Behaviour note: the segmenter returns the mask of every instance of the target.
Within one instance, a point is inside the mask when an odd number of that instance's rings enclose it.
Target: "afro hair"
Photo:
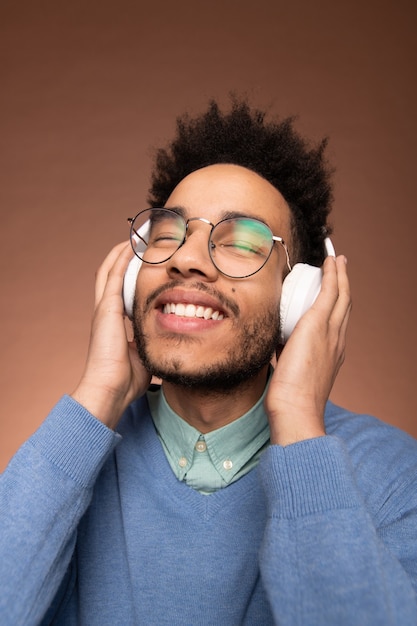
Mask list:
[[[212,99],[205,114],[193,118],[186,114],[177,119],[176,135],[167,147],[158,149],[155,156],[155,167],[152,175],[148,201],[152,207],[164,206],[172,191],[182,179],[192,172],[212,164],[227,163],[243,166],[255,172],[271,183],[283,196],[290,208],[292,220],[292,261],[321,265],[324,258],[324,239],[331,231],[327,222],[333,198],[330,180],[332,172],[324,156],[327,138],[313,146],[295,131],[293,117],[277,121],[267,121],[265,112],[250,108],[247,101],[233,98],[230,112],[222,113],[217,103]]]

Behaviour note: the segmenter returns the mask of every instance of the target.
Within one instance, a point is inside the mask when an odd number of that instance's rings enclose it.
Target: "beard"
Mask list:
[[[240,319],[235,318],[234,326],[236,331],[236,338],[232,348],[225,357],[211,364],[205,364],[198,367],[192,372],[186,371],[181,359],[173,357],[168,353],[158,362],[151,356],[149,348],[150,339],[146,335],[144,328],[144,322],[145,314],[140,311],[135,299],[133,310],[133,318],[132,322],[135,342],[140,359],[149,373],[169,383],[197,391],[211,394],[216,392],[221,393],[238,387],[258,374],[265,366],[269,364],[279,344],[280,330],[279,310],[276,306],[258,315],[255,320],[242,323]],[[199,339],[188,335],[182,335],[177,337],[177,348],[180,348],[183,343],[187,345],[194,341],[197,351]]]

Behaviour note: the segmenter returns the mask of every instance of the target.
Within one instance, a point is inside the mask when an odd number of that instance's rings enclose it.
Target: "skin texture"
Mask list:
[[[121,295],[124,271],[131,256],[130,244],[120,244],[110,252],[97,274],[95,307],[88,358],[83,376],[72,396],[109,427],[115,427],[123,411],[133,399],[145,391],[154,372],[165,379],[163,383],[165,395],[172,408],[187,421],[202,432],[207,432],[231,422],[247,411],[259,398],[265,387],[269,362],[276,342],[276,321],[285,269],[285,253],[276,245],[268,262],[258,273],[245,279],[231,279],[219,273],[211,262],[208,252],[209,227],[201,221],[195,221],[183,246],[165,263],[154,266],[143,264],[137,279],[135,327],[142,361],[134,344],[127,340]],[[277,363],[264,405],[270,422],[272,443],[284,445],[325,434],[323,420],[325,404],[344,357],[346,328],[351,304],[345,257],[328,257],[324,263],[322,289],[313,307],[303,316],[283,350],[277,351]],[[217,164],[198,170],[188,176],[175,188],[166,205],[170,208],[181,207],[189,217],[203,217],[216,224],[228,211],[238,211],[261,219],[269,225],[273,233],[287,241],[291,256],[290,211],[283,197],[269,182],[246,168],[228,164]],[[165,302],[181,302],[213,307],[225,315],[221,320],[206,320],[163,314],[162,307]],[[227,372],[254,362],[256,366],[244,383],[225,388],[218,383]],[[217,372],[217,384],[205,384],[205,374]],[[255,334],[259,340],[247,342],[247,333]],[[185,387],[178,374],[188,381]]]

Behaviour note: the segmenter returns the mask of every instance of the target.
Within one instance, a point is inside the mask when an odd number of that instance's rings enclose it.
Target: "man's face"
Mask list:
[[[266,368],[278,343],[279,331],[279,305],[282,281],[286,265],[285,253],[281,246],[276,244],[266,265],[257,273],[247,278],[235,279],[224,276],[213,266],[208,249],[209,225],[201,221],[191,221],[186,241],[169,260],[159,265],[142,264],[137,281],[134,320],[135,337],[139,353],[146,367],[152,374],[173,383],[213,390],[223,390],[237,385]],[[167,208],[182,208],[187,218],[202,217],[216,225],[229,212],[238,212],[264,221],[272,231],[286,241],[290,241],[290,211],[283,197],[269,182],[250,170],[232,164],[218,164],[197,170],[182,180],[172,193],[166,204]]]

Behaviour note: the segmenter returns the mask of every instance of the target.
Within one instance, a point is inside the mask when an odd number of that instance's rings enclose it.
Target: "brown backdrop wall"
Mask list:
[[[347,254],[354,300],[347,359],[333,391],[332,399],[354,410],[371,412],[417,436],[415,377],[416,330],[415,325],[416,219],[415,215],[416,71],[415,4],[407,0],[374,2],[353,0],[349,3],[265,0],[184,0],[51,2],[3,1],[0,8],[1,85],[0,252],[1,274],[1,364],[0,467],[4,466],[19,444],[33,431],[63,392],[71,392],[81,372],[87,347],[95,270],[112,245],[128,236],[126,218],[145,205],[150,165],[150,149],[172,136],[175,117],[185,110],[200,112],[211,96],[227,103],[230,90],[247,94],[255,105],[268,107],[279,116],[300,115],[296,126],[315,140],[330,135],[329,155],[337,168],[335,176],[334,241],[338,251]]]

